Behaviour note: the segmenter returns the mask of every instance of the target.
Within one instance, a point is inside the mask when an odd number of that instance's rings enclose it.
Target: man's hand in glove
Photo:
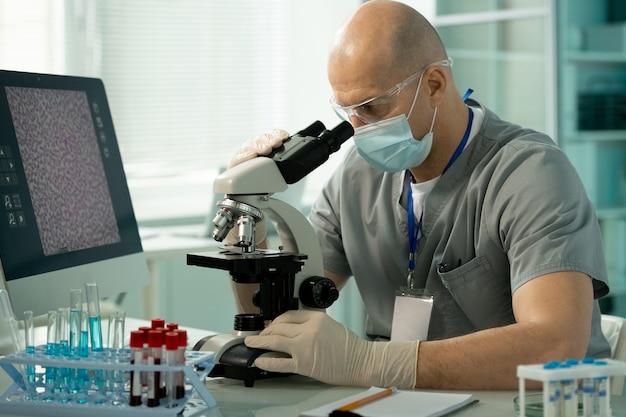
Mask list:
[[[229,169],[241,163],[252,159],[258,156],[265,156],[270,154],[273,150],[282,146],[284,141],[288,139],[289,135],[285,130],[275,129],[270,132],[263,134],[245,142],[237,151],[228,164],[227,168]]]
[[[258,335],[246,337],[245,344],[250,347],[288,353],[292,358],[281,358],[259,357],[255,362],[256,366],[267,371],[302,374],[329,384],[342,385],[371,386],[411,388],[415,385],[419,342],[374,342],[364,340],[321,311],[291,310],[279,316]]]

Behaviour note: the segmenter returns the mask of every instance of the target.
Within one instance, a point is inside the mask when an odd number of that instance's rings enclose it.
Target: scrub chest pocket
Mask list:
[[[478,330],[509,324],[514,322],[512,307],[510,280],[496,276],[496,271],[491,265],[486,257],[480,256],[450,271],[440,267],[438,273],[440,280],[451,296],[474,326]],[[438,299],[435,295],[435,305]],[[509,321],[503,320],[509,316]]]

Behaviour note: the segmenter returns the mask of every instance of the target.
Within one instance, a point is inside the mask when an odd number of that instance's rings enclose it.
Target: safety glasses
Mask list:
[[[398,107],[398,94],[411,83],[417,79],[430,68],[436,66],[444,66],[451,67],[453,63],[453,59],[449,58],[448,59],[436,62],[428,65],[401,82],[392,87],[383,94],[370,98],[359,103],[348,106],[343,106],[338,103],[333,95],[329,100],[332,107],[335,112],[341,119],[349,121],[351,117],[355,117],[365,124],[373,123],[383,119]]]

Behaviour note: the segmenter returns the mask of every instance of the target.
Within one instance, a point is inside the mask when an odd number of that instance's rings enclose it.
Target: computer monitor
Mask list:
[[[14,313],[19,319],[27,309],[38,315],[62,307],[68,307],[70,290],[74,288],[84,289],[84,283],[97,281],[100,297],[110,296],[141,287],[148,282],[148,270],[139,235],[103,83],[100,79],[6,71],[0,71],[0,271],[0,288],[5,287],[9,293]]]

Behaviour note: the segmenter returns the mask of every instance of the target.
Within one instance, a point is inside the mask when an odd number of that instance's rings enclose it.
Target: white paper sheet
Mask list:
[[[474,400],[472,394],[460,393],[449,393],[425,391],[399,391],[394,394],[352,410],[364,417],[435,417],[442,416],[463,406],[470,403]],[[300,417],[327,417],[334,410],[342,406],[382,390],[383,388],[372,387],[365,392],[348,397],[300,414]]]

